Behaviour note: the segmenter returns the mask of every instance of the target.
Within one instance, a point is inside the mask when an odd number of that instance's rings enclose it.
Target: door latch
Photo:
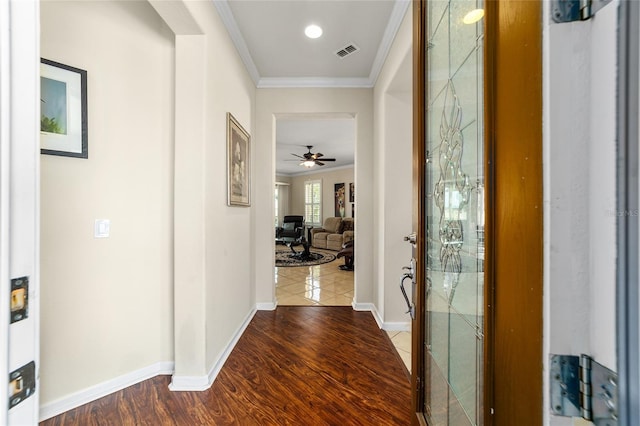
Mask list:
[[[10,312],[10,323],[17,322],[27,318],[28,316],[29,277],[16,278],[11,280]]]
[[[32,361],[16,370],[12,371],[9,375],[9,410],[21,402],[35,393],[36,380],[35,363]]]

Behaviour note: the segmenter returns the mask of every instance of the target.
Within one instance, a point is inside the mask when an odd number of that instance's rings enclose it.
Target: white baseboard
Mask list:
[[[383,329],[383,322],[381,317],[375,305],[371,303],[357,303],[353,302],[352,305],[353,309],[357,311],[370,311],[372,314],[379,328]]]
[[[276,309],[277,305],[277,300],[276,302],[262,303],[257,303],[256,306],[256,310],[261,311],[271,311]]]
[[[174,362],[160,362],[149,366],[126,374],[93,386],[46,404],[40,406],[39,415],[40,421],[45,420],[115,392],[158,375],[168,375],[173,373],[174,369]]]
[[[352,304],[353,309],[357,311],[372,311],[372,313],[375,309],[375,306],[371,303],[356,303],[355,300]]]
[[[353,306],[354,310],[361,311],[371,311],[372,314],[379,328],[386,331],[411,331],[411,321],[403,322],[385,322],[374,304],[355,304],[354,302]]]
[[[384,324],[382,317],[377,309],[376,305],[375,307],[374,305],[372,309],[372,314],[379,328],[382,329]]]
[[[93,386],[47,404],[41,406],[39,414],[40,421],[45,420],[130,386],[158,375],[169,375],[174,373],[174,362],[160,362]],[[229,343],[211,369],[207,376],[178,376],[174,374],[169,388],[174,391],[201,391],[209,388],[219,373],[226,360],[242,335],[256,312],[256,308],[249,312]]]
[[[208,376],[210,384],[212,384],[240,338],[241,337],[256,313],[256,309],[252,309],[245,318],[243,322],[234,335],[232,339],[229,343],[225,349],[222,354],[212,367],[209,372]]]
[[[176,376],[175,373],[172,377],[171,383],[169,385],[169,390],[174,391],[204,391],[210,388],[212,382],[209,382],[209,379],[207,375],[199,376]]]
[[[240,338],[248,326],[251,320],[256,313],[256,309],[252,309],[245,318],[242,324],[236,331],[219,358],[216,361],[206,376],[177,376],[174,374],[169,389],[173,391],[201,391],[209,389]]]

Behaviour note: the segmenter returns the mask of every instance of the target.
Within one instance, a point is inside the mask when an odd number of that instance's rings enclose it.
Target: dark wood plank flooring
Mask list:
[[[380,330],[370,312],[356,312],[350,307],[318,307],[284,306],[272,311],[258,311],[209,390],[201,392],[172,392],[168,390],[170,376],[159,376],[135,385],[45,421],[41,425],[279,425],[409,425],[411,421],[411,402],[410,383],[404,366],[385,333]]]

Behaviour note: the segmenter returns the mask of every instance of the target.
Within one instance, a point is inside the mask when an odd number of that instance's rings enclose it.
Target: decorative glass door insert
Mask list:
[[[475,425],[483,423],[482,400],[484,331],[483,326],[484,286],[484,218],[483,69],[483,1],[448,0],[427,2],[426,61],[426,142],[426,209],[425,222],[426,242],[425,343],[426,389],[423,409],[429,423],[435,425]]]

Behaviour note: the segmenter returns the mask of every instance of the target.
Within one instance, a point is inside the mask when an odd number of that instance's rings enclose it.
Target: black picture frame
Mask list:
[[[41,90],[41,107],[40,112],[41,124],[40,141],[42,154],[88,159],[88,129],[87,96],[87,71],[43,58],[41,58],[40,74]]]

